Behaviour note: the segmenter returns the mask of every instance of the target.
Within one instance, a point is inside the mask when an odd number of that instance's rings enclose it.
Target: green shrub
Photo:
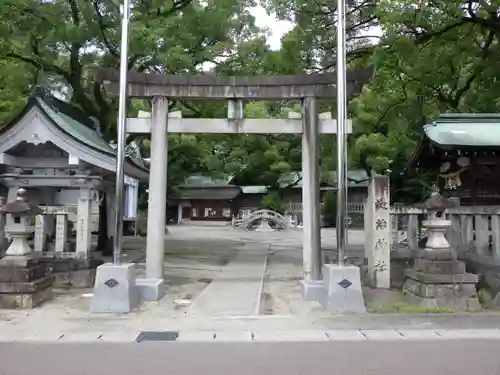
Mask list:
[[[285,205],[278,192],[272,191],[262,197],[261,202],[260,201],[262,209],[267,209],[283,214],[285,210]]]

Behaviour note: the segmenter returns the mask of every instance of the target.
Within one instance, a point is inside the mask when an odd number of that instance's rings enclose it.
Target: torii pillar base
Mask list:
[[[138,289],[136,285],[136,276],[135,265],[130,263],[117,265],[111,263],[107,263],[98,267],[96,277],[93,296],[91,302],[90,311],[94,313],[130,313],[136,308],[139,302],[139,296]]]

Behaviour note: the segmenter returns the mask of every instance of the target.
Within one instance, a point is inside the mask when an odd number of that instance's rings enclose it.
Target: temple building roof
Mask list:
[[[229,200],[234,198],[241,193],[241,187],[236,186],[227,185],[229,186],[213,186],[209,187],[207,186],[198,188],[194,187],[184,188],[178,194],[174,194],[173,198],[180,199],[186,199],[195,200],[199,199],[204,200]]]
[[[423,126],[424,131],[421,140],[409,161],[406,168],[408,170],[421,167],[425,168],[438,169],[443,161],[451,154],[456,155],[456,157],[465,156],[469,156],[477,152],[486,153],[494,153],[500,151],[500,115],[496,114],[473,114],[465,113],[463,114],[443,114],[432,122]]]
[[[0,129],[0,153],[5,153],[23,142],[31,143],[36,145],[49,142],[65,152],[78,158],[87,163],[111,172],[116,172],[116,153],[113,147],[100,135],[98,122],[79,109],[50,95],[47,90],[37,89],[35,94],[31,96],[22,111],[7,124]],[[143,161],[136,152],[128,152],[125,163],[125,175],[147,181],[149,172]]]
[[[424,125],[424,134],[431,142],[443,149],[450,148],[455,148],[464,146],[471,147],[500,147],[500,115],[496,114],[444,114],[430,124]]]
[[[234,184],[233,177],[229,176],[218,178],[200,175],[193,175],[186,178],[184,184],[177,187],[176,191],[172,196],[173,199],[189,199],[193,200],[200,199],[220,200],[227,199],[232,199],[241,194],[247,195],[258,194],[266,194],[269,190],[267,186],[254,185],[246,186],[242,186]],[[280,188],[302,188],[302,171],[285,173],[280,177],[279,182]],[[348,188],[362,187],[366,188],[368,185],[368,177],[366,171],[362,170],[348,170]],[[321,190],[328,190],[336,188],[336,171],[330,171],[323,174],[321,182]]]

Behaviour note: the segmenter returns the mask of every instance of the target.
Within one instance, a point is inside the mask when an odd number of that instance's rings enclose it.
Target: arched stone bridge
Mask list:
[[[251,212],[248,216],[244,217],[237,225],[246,229],[250,229],[257,223],[264,220],[274,225],[274,229],[280,230],[289,229],[289,223],[287,219],[282,215],[274,211],[265,209]]]

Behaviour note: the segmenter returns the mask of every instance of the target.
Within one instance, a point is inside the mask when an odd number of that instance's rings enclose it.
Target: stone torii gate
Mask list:
[[[167,173],[168,133],[257,133],[268,134],[277,133],[302,134],[303,206],[303,268],[305,297],[307,298],[308,285],[314,286],[321,278],[320,202],[319,193],[318,134],[333,134],[337,132],[337,125],[330,113],[317,115],[316,99],[336,99],[336,73],[300,76],[225,77],[212,75],[182,76],[135,73],[128,73],[128,97],[133,98],[146,98],[152,100],[152,113],[150,118],[127,118],[127,133],[151,133],[151,151],[147,232],[146,265],[146,279],[137,281],[142,299],[157,300],[162,297],[164,270],[164,240],[166,220],[165,208],[167,196]],[[228,100],[228,116],[224,119],[184,119],[179,112],[169,113],[169,101],[179,99]],[[302,114],[295,113],[288,119],[243,119],[243,100],[274,100],[301,100]],[[372,73],[371,68],[347,72],[348,95],[359,92]],[[98,78],[110,93],[119,94],[119,71],[108,70],[100,72]],[[348,123],[348,133],[352,132],[352,125]]]

